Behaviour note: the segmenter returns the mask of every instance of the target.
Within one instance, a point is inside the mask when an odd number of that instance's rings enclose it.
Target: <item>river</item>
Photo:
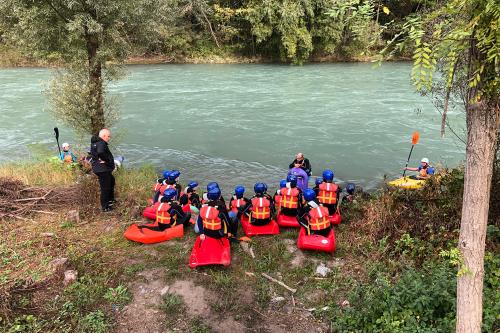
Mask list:
[[[391,179],[399,175],[408,155],[413,130],[420,131],[421,140],[414,150],[411,164],[416,166],[420,157],[428,157],[434,165],[455,166],[464,159],[465,150],[463,144],[448,132],[444,139],[440,137],[440,116],[429,98],[415,93],[409,78],[411,63],[386,63],[376,69],[365,63],[312,64],[301,66],[273,65],[161,65],[127,66],[127,77],[110,87],[111,94],[117,97],[122,120],[113,128],[115,142],[111,144],[116,154],[123,154],[129,167],[151,162],[159,168],[178,169],[182,172],[181,181],[196,180],[203,184],[211,180],[219,181],[226,193],[236,184],[250,186],[257,181],[263,181],[274,188],[287,171],[287,167],[297,152],[303,152],[311,162],[315,176],[325,168],[333,168],[338,182],[354,182],[369,190],[376,188],[387,174]],[[0,163],[32,156],[28,147],[41,144],[57,152],[52,128],[59,125],[62,141],[75,142],[74,134],[44,111],[48,106],[42,90],[52,73],[50,69],[23,68],[19,69],[0,69]],[[450,110],[449,123],[462,134],[465,116],[458,110]]]

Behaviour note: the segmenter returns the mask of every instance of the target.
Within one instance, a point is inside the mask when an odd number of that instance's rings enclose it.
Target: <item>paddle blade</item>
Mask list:
[[[54,131],[56,139],[60,138],[59,137],[59,131],[57,127],[54,127]]]
[[[419,132],[415,131],[413,134],[412,139],[412,145],[416,145],[418,142],[420,137]]]

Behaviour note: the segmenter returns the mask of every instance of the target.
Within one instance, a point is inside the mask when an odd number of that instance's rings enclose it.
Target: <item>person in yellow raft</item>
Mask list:
[[[75,163],[77,160],[76,156],[70,151],[70,147],[69,143],[66,143],[66,142],[62,144],[62,150],[60,153],[60,160],[65,163]]]
[[[404,170],[413,171],[419,172],[417,173],[419,174],[415,176],[411,176],[410,178],[424,180],[429,178],[434,175],[435,171],[434,167],[430,166],[428,158],[422,158],[421,161],[420,165],[417,167],[405,167]]]

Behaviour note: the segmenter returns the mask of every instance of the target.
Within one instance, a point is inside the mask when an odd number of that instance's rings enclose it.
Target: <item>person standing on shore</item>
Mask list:
[[[100,198],[101,208],[104,213],[112,210],[115,201],[114,194],[115,180],[112,173],[115,168],[115,164],[113,155],[109,149],[108,144],[112,133],[106,128],[100,130],[99,135],[91,137],[91,145],[92,169],[99,179],[100,191]]]

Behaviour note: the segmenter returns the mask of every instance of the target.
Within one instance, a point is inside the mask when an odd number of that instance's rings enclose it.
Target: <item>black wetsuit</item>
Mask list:
[[[201,201],[199,195],[196,193],[188,190],[188,193],[183,193],[180,198],[179,201],[181,205],[184,205],[189,203],[199,209],[201,206]]]
[[[109,210],[115,199],[114,195],[115,179],[112,173],[115,167],[114,158],[108,146],[108,143],[97,136],[93,136],[91,139],[91,148],[90,150],[92,169],[98,178],[100,187],[100,202],[102,210]]]
[[[309,202],[300,209],[299,208],[298,220],[299,224],[307,230],[312,234],[322,235],[323,236],[327,237],[329,234],[331,229],[331,225],[324,229],[318,230],[310,230],[309,227],[309,212],[314,208],[316,208],[311,205],[311,202]],[[319,206],[320,205],[319,200],[318,202],[316,198],[313,202],[317,205]]]
[[[180,184],[178,184],[174,181],[168,180],[164,180],[164,184],[167,185],[175,185],[175,188],[178,194],[178,195],[182,192],[182,188]],[[153,201],[154,202],[158,202],[161,194],[160,191],[157,191],[154,196]]]
[[[301,162],[297,161],[297,159],[293,159],[295,160],[289,165],[289,169],[291,169],[295,167],[295,164],[301,164],[300,168],[304,170],[307,174],[309,176],[311,176],[312,172],[312,169],[309,160],[306,158],[304,158]]]
[[[162,199],[162,202],[169,203],[171,208],[167,211],[169,212],[171,219],[170,224],[162,223],[158,223],[158,226],[151,227],[149,226],[139,226],[139,228],[146,228],[157,231],[163,231],[168,228],[173,227],[177,225],[183,224],[184,226],[189,225],[190,221],[191,215],[190,213],[185,213],[179,203],[175,201],[167,201]]]

